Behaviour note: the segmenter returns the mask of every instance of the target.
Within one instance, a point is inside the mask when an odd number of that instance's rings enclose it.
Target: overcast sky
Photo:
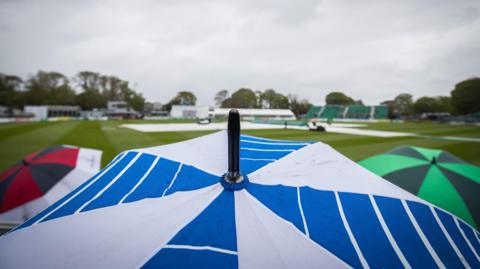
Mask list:
[[[480,1],[425,0],[419,1],[350,1],[328,0],[285,1],[281,0],[207,1],[192,0],[140,1],[125,0],[99,1],[70,1],[0,0],[0,72],[18,75],[24,78],[38,70],[57,71],[73,77],[78,71],[87,70],[116,75],[131,82],[150,101],[167,102],[178,90],[191,90],[197,95],[199,104],[213,104],[213,97],[218,90],[226,89],[231,92],[241,87],[247,87],[257,90],[272,88],[285,94],[293,93],[316,104],[323,104],[325,95],[332,90],[341,90],[355,99],[361,99],[367,104],[375,104],[394,97],[401,92],[412,93],[414,97],[448,95],[456,82],[474,76],[480,76]]]

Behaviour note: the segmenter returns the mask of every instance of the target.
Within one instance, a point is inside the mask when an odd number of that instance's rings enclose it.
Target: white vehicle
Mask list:
[[[202,125],[209,124],[211,123],[211,119],[209,118],[202,118],[198,119],[197,123]]]

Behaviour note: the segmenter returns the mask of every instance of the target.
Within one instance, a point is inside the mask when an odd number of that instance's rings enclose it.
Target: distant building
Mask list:
[[[127,102],[123,101],[109,101],[107,104],[107,109],[105,113],[109,118],[119,118],[123,119],[128,118],[138,118],[142,115],[141,114],[128,106]]]
[[[287,109],[245,109],[239,108],[241,109],[237,109],[242,119],[269,119],[294,120],[296,119],[295,115],[291,110]],[[228,117],[228,114],[231,108],[215,108],[213,113],[214,117],[219,118],[224,118]]]
[[[205,118],[209,117],[210,113],[209,114],[210,110],[208,106],[193,106],[177,105],[173,105],[171,110],[170,113],[170,117],[175,118],[185,118],[189,119],[200,118]]]
[[[153,102],[152,105],[152,109],[157,111],[161,111],[163,108],[163,104],[159,102]]]
[[[8,107],[4,106],[0,106],[0,118],[4,120],[7,119],[29,119],[33,117],[33,114],[31,113],[27,113],[19,109],[15,108]]]
[[[74,106],[54,105],[47,105],[43,106],[24,106],[24,112],[33,114],[34,119],[45,119],[49,118],[68,117],[80,117],[80,106]]]
[[[0,117],[9,117],[10,115],[10,109],[8,107],[4,106],[0,106]]]
[[[148,101],[146,104],[145,102],[144,111],[145,119],[157,119],[166,118],[169,116],[169,112],[165,110],[163,110],[163,106],[161,103],[157,102],[149,103]]]
[[[81,111],[81,116],[83,119],[94,120],[105,120],[109,118],[106,115],[106,109],[102,108],[103,109],[95,109],[88,111]]]

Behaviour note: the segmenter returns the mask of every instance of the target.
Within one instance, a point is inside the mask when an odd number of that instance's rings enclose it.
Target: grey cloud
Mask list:
[[[324,97],[330,90],[339,89],[369,104],[374,104],[393,97],[401,91],[407,91],[418,97],[425,95],[447,95],[455,83],[468,77],[480,75],[480,21],[479,17],[480,1],[314,1],[268,1],[264,0],[224,1],[44,1],[0,1],[0,72],[12,73],[24,76],[39,69],[56,70],[72,76],[78,71],[86,69],[118,75],[135,83],[149,100],[165,102],[179,90],[188,89],[196,93],[201,103],[212,104],[215,91],[225,88],[232,91],[242,86],[257,89],[275,88],[284,93],[293,93],[319,104],[323,103]]]

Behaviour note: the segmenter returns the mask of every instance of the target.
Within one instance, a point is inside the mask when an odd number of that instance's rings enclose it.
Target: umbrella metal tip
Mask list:
[[[229,111],[228,124],[228,130],[235,131],[240,131],[240,117],[239,113],[237,109],[232,109]]]

